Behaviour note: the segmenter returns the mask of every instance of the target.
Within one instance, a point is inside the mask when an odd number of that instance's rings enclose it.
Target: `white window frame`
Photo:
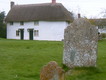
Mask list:
[[[34,25],[37,26],[39,25],[39,21],[34,21]]]
[[[15,22],[10,22],[10,25],[13,25],[14,23]]]
[[[20,25],[24,25],[24,22],[22,21],[21,20]]]
[[[39,35],[39,30],[34,30],[34,36],[38,37]]]

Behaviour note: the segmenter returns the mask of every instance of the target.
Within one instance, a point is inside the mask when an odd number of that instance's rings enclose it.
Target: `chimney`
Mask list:
[[[15,4],[13,1],[11,1],[10,6],[11,9]]]
[[[55,4],[56,2],[56,0],[52,0],[52,3]]]
[[[81,16],[79,12],[78,14],[78,18],[81,18]]]

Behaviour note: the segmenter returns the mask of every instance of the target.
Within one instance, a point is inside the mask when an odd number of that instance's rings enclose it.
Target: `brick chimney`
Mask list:
[[[78,18],[81,18],[81,16],[79,12],[78,14]]]
[[[12,0],[10,3],[10,8],[12,8],[15,4]]]
[[[56,2],[56,0],[52,0],[52,3],[55,4]]]

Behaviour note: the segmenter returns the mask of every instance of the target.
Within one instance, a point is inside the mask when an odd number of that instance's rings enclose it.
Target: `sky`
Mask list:
[[[102,18],[102,13],[100,12],[104,12],[102,11],[106,10],[106,0],[56,0],[57,3],[62,3],[68,10],[72,12],[76,15],[79,13],[80,13],[82,17],[93,18]],[[34,4],[45,3],[49,3],[53,0],[0,0],[0,12],[3,11],[5,11],[6,15],[10,9],[10,2],[13,1],[14,1],[16,5],[25,4]]]

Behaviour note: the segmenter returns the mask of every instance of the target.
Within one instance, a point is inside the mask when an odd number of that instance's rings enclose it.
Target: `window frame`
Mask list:
[[[10,25],[13,25],[14,23],[15,22],[10,22]]]
[[[39,30],[34,30],[34,36],[38,37],[39,35]]]
[[[39,21],[34,21],[34,25],[37,26],[39,26]]]
[[[24,22],[22,21],[21,20],[20,25],[24,25]]]
[[[19,36],[19,32],[21,31],[17,30],[16,31],[16,36]]]

